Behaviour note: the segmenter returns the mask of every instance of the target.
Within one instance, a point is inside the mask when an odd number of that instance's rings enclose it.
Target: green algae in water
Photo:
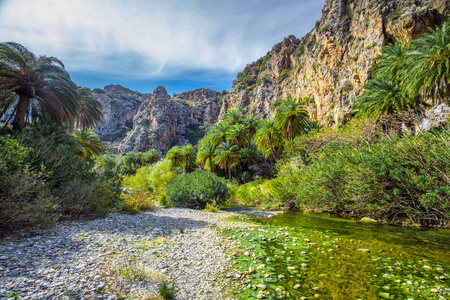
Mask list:
[[[383,225],[361,224],[354,221],[317,215],[308,215],[297,213],[289,213],[269,219],[259,219],[261,226],[253,229],[224,231],[224,235],[240,240],[241,251],[236,258],[237,263],[234,267],[240,275],[240,279],[235,279],[235,297],[242,299],[256,299],[264,294],[267,299],[299,299],[303,298],[341,299],[450,299],[449,275],[450,255],[450,236],[448,231],[422,230]]]

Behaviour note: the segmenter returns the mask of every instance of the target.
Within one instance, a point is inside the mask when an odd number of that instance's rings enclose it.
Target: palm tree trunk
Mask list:
[[[20,96],[17,106],[17,109],[16,114],[12,123],[13,129],[16,130],[21,130],[24,128],[25,124],[25,119],[30,102],[30,98],[24,96]]]
[[[227,163],[228,169],[229,181],[231,181],[231,164]]]
[[[213,172],[214,171],[213,168],[212,162],[212,158],[210,155],[209,159],[210,165],[210,172]]]
[[[277,159],[273,146],[272,139],[269,135],[269,142],[272,153],[275,159],[276,161]]]
[[[293,120],[291,117],[290,122],[290,139],[292,143],[293,140],[293,134],[294,136],[293,129]]]

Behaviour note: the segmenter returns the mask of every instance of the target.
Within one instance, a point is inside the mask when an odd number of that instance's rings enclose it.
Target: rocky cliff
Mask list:
[[[361,92],[364,84],[369,78],[369,71],[382,46],[395,40],[408,41],[427,31],[428,27],[434,27],[445,19],[450,7],[448,0],[328,0],[323,9],[321,18],[311,32],[301,39],[291,35],[275,46],[262,58],[246,66],[233,83],[232,89],[225,99],[221,109],[221,116],[229,109],[238,109],[262,117],[273,116],[277,106],[286,98],[299,98],[308,109],[312,118],[319,120],[324,124],[330,125],[341,122],[350,112],[356,96]]]
[[[94,130],[101,140],[109,145],[120,142],[133,127],[133,119],[137,112],[143,101],[149,97],[149,94],[143,94],[123,87],[119,85],[109,85],[102,89],[94,89],[92,92],[93,96],[102,104],[104,118]]]
[[[133,127],[119,146],[119,152],[123,153],[132,151],[137,152],[152,149],[156,149],[164,153],[174,145],[184,145],[188,143],[195,144],[199,139],[203,137],[205,131],[204,127],[214,124],[217,120],[220,110],[218,103],[224,95],[209,89],[200,89],[193,91],[178,94],[171,98],[164,87],[158,86],[155,90],[141,105],[137,113],[133,119]]]

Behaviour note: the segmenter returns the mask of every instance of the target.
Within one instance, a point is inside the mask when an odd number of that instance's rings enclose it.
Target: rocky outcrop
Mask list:
[[[94,89],[92,92],[93,96],[103,105],[103,119],[94,130],[101,140],[109,145],[117,144],[119,142],[125,137],[128,131],[132,130],[133,126],[133,119],[142,103],[149,95],[130,90],[119,85],[109,85],[102,89]]]
[[[123,153],[132,151],[137,152],[142,152],[151,149],[156,149],[163,153],[175,145],[183,145],[189,143],[195,144],[204,134],[204,127],[214,124],[217,120],[220,109],[216,102],[219,101],[219,93],[214,91],[205,89],[182,93],[177,95],[172,99],[167,93],[166,89],[162,86],[158,86],[153,93],[143,102],[133,120],[133,127],[124,140],[120,143],[119,152]]]
[[[261,118],[273,116],[277,106],[286,98],[299,98],[308,109],[312,118],[318,120],[323,124],[330,125],[340,122],[349,116],[356,96],[361,92],[364,84],[369,78],[369,71],[382,46],[395,40],[406,41],[414,38],[443,21],[449,8],[449,1],[439,0],[426,1],[422,0],[328,0],[323,8],[322,17],[316,24],[315,28],[302,39],[298,39],[294,36],[289,36],[270,50],[266,56],[246,66],[233,83],[232,89],[223,102],[221,116],[229,109],[239,109],[245,113],[253,113]]]

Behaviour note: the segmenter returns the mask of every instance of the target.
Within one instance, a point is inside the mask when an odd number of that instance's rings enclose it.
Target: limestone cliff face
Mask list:
[[[316,23],[316,27],[302,39],[298,39],[294,36],[289,36],[270,50],[266,56],[248,65],[237,77],[230,92],[226,97],[221,108],[221,116],[229,109],[239,109],[247,113],[253,113],[260,117],[273,116],[277,106],[285,99],[290,97],[301,99],[310,112],[311,117],[326,125],[330,125],[341,122],[350,112],[356,96],[361,92],[364,84],[369,78],[369,71],[382,46],[395,40],[405,41],[415,38],[422,33],[427,32],[428,27],[434,27],[445,19],[450,7],[448,0],[328,0],[323,8],[321,20]]]
[[[147,151],[150,149],[156,149],[164,153],[174,145],[183,145],[189,143],[195,144],[204,134],[203,126],[208,126],[214,124],[217,120],[220,110],[216,102],[219,101],[219,93],[208,89],[204,89],[181,93],[172,98],[168,94],[164,87],[159,86],[155,90],[142,104],[139,109],[133,120],[133,128],[128,133],[125,139],[120,143],[119,152],[123,153],[132,151],[137,152]]]
[[[102,89],[94,89],[92,92],[93,96],[102,104],[104,118],[94,130],[101,140],[109,145],[120,142],[133,127],[133,119],[143,101],[148,98],[148,94],[143,94],[130,90],[119,85],[109,85]]]

